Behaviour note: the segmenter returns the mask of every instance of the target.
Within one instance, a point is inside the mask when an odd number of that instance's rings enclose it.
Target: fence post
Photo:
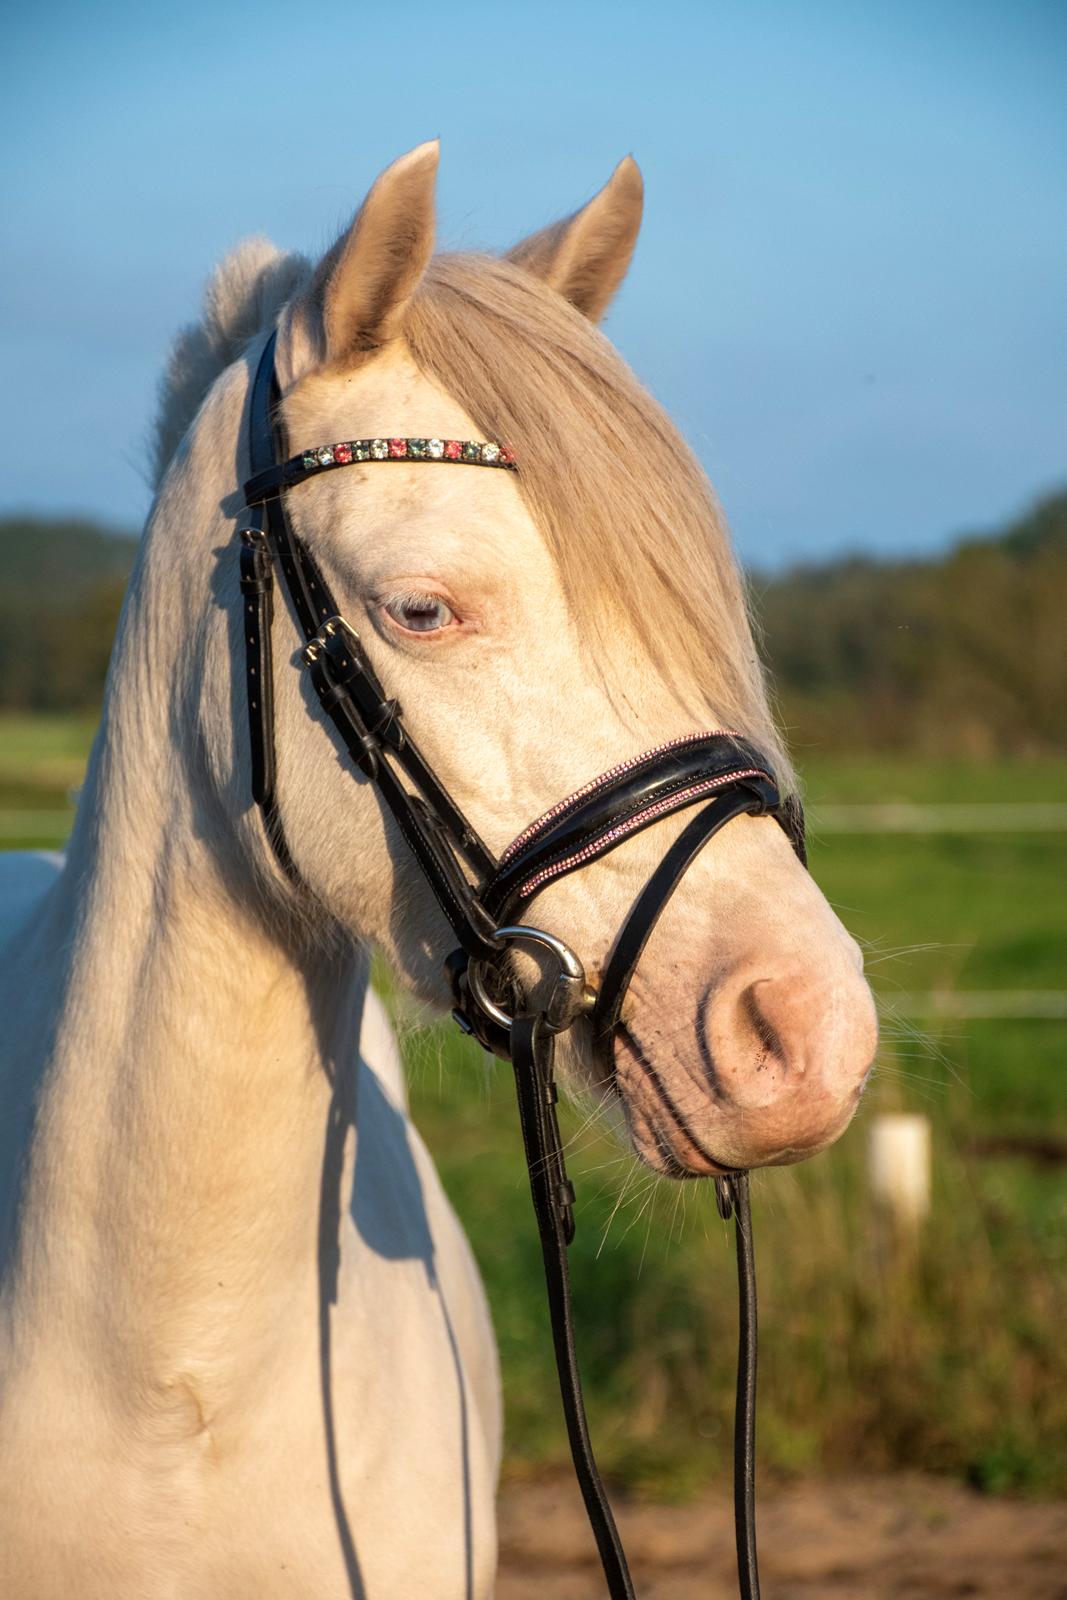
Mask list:
[[[896,1236],[915,1236],[930,1210],[931,1192],[931,1132],[929,1119],[922,1114],[884,1113],[876,1116],[871,1124],[868,1147],[868,1177],[871,1195]]]

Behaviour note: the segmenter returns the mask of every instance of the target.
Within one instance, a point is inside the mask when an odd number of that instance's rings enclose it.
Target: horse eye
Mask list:
[[[449,606],[439,597],[420,594],[409,594],[396,597],[386,603],[384,609],[397,624],[409,631],[423,633],[443,629],[453,620],[454,615]]]

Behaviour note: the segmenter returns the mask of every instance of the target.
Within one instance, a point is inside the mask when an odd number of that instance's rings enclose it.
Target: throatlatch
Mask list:
[[[411,460],[522,471],[503,442],[403,438],[343,441],[288,457],[271,336],[261,354],[250,395],[249,434],[252,475],[244,487],[249,523],[243,531],[240,561],[253,793],[279,864],[295,885],[302,883],[287,842],[277,798],[271,644],[275,563],[305,640],[302,658],[318,699],[360,774],[372,782],[411,850],[460,946],[446,963],[458,1025],[513,1065],[528,1174],[542,1249],[556,1363],[572,1457],[612,1600],[633,1600],[633,1583],[589,1439],[573,1332],[567,1249],[575,1233],[574,1190],[568,1178],[556,1114],[555,1039],[574,1026],[588,1026],[607,1081],[613,1078],[613,1041],[628,987],[657,918],[702,848],[731,819],[743,813],[775,817],[804,861],[804,816],[795,800],[782,801],[770,766],[757,748],[732,729],[692,733],[622,763],[550,809],[495,858],[419,751],[396,700],[388,697],[313,557],[290,526],[285,499],[301,482],[349,464]],[[701,806],[671,844],[621,928],[597,990],[589,983],[579,956],[553,934],[522,921],[534,897],[550,883],[583,868],[668,815]],[[734,1218],[738,1261],[740,1336],[735,1435],[735,1513],[741,1600],[759,1600],[754,1523],[754,1453],[756,1350],[755,1271],[746,1173],[725,1171],[715,1181],[720,1213]],[[546,998],[533,1005],[518,984],[509,955],[513,945],[535,945],[556,963]]]

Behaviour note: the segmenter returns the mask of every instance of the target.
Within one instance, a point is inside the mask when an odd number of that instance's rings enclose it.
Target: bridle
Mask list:
[[[795,799],[781,799],[767,758],[738,732],[719,730],[678,738],[616,766],[549,810],[495,858],[420,752],[397,701],[388,697],[317,564],[289,523],[286,496],[307,479],[352,464],[403,460],[517,470],[508,447],[494,442],[406,438],[345,441],[289,457],[274,361],[276,335],[271,334],[261,355],[251,389],[248,427],[252,475],[244,487],[248,524],[241,532],[240,561],[253,792],[275,857],[294,885],[304,887],[287,842],[275,786],[272,647],[273,577],[275,565],[305,640],[302,658],[320,705],[339,735],[356,769],[374,784],[457,938],[458,947],[446,963],[458,1026],[513,1065],[528,1174],[541,1242],[557,1368],[572,1457],[612,1600],[632,1600],[634,1588],[588,1435],[573,1333],[567,1249],[574,1235],[574,1191],[567,1175],[556,1113],[554,1040],[581,1020],[591,1026],[595,1054],[608,1080],[613,1072],[613,1043],[627,989],[657,919],[698,853],[717,831],[740,813],[775,817],[804,862],[804,815]],[[532,901],[545,886],[601,858],[624,841],[670,814],[700,806],[673,841],[619,931],[598,988],[591,986],[579,957],[555,935],[523,920]],[[724,1219],[735,1216],[740,1308],[739,1370],[735,1422],[735,1514],[741,1600],[755,1600],[759,1593],[754,1530],[755,1280],[747,1172],[725,1170],[716,1179],[717,1204]],[[533,1004],[505,963],[513,945],[533,946],[556,965],[548,996]]]

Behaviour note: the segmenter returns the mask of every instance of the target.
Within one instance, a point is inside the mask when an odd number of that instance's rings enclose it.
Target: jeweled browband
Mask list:
[[[515,456],[507,446],[491,441],[403,437],[352,440],[311,448],[252,477],[245,487],[249,503],[262,502],[318,474],[338,467],[375,461],[424,461],[481,466],[516,470]]]

